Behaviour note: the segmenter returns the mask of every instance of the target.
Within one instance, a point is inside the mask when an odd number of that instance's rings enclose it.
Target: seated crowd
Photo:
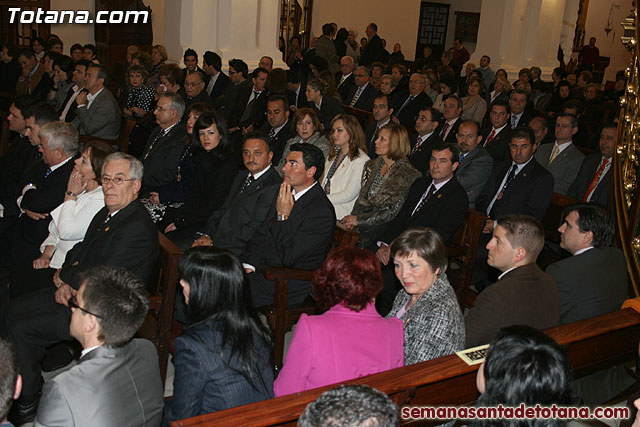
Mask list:
[[[35,425],[157,425],[446,356],[466,348],[494,342],[478,381],[483,405],[521,402],[526,389],[504,396],[503,365],[523,363],[506,350],[510,346],[543,346],[561,374],[544,403],[568,404],[569,364],[554,343],[538,330],[615,311],[628,296],[625,255],[611,246],[616,227],[606,208],[617,125],[603,122],[604,100],[615,100],[620,91],[600,96],[591,72],[585,69],[575,75],[556,67],[551,82],[541,81],[539,67],[523,68],[513,85],[503,69],[493,72],[487,55],[476,69],[460,39],[436,61],[429,47],[415,63],[406,63],[398,43],[390,55],[372,22],[366,29],[366,44],[360,49],[354,32],[327,23],[305,52],[293,37],[286,71],[264,56],[254,71],[241,59],[229,59],[228,75],[222,71],[222,57],[211,51],[203,52],[201,68],[194,49],[184,51],[184,69],[169,62],[166,47],[154,45],[150,55],[131,45],[119,74],[108,76],[92,45],[73,45],[65,56],[60,39],[34,40],[30,50],[4,44],[0,56],[0,90],[15,94],[6,107],[11,138],[0,163],[0,332],[13,344],[0,343],[1,366],[17,358],[20,376],[7,372],[10,398],[20,396],[10,418],[16,425],[35,420]],[[157,360],[150,342],[134,337],[149,307],[145,284],[150,280],[159,252],[158,231],[185,251],[179,265],[181,292],[177,293],[175,316],[185,330],[175,341],[173,398],[164,402]],[[313,281],[289,280],[287,299],[292,307],[312,296],[324,314],[300,317],[282,370],[274,373],[271,362],[271,335],[254,309],[274,302],[274,284],[263,275],[268,266],[315,270]],[[449,281],[447,249],[470,208],[486,215],[470,280],[479,297],[465,314]],[[546,242],[542,221],[555,193],[573,198],[558,230],[565,253],[543,271],[536,262]],[[570,384],[584,402],[598,405],[633,382],[624,371],[616,370],[604,380],[595,377]],[[41,373],[67,365],[73,357],[62,342],[75,339],[83,348],[78,365],[44,383]],[[358,231],[359,248],[330,248],[336,226]],[[135,120],[127,154],[113,150],[125,120]],[[366,127],[351,113],[371,116]],[[7,414],[9,401],[0,403],[0,420]],[[316,416],[309,407],[300,423]],[[363,397],[385,405],[376,394]]]

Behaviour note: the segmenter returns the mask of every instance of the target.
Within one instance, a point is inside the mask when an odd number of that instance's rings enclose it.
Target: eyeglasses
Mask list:
[[[158,112],[173,110],[173,108],[167,108],[158,106],[153,110],[156,111],[160,111]]]
[[[115,185],[119,186],[120,185],[124,183],[126,181],[133,181],[136,179],[127,179],[120,177],[116,177],[112,178],[107,176],[103,176],[101,180],[103,186],[111,182]]]
[[[70,308],[73,308],[78,309],[85,313],[92,315],[98,318],[102,318],[102,317],[85,309],[84,308],[79,306],[76,299],[76,298],[75,294],[74,296],[70,297],[67,303]]]
[[[185,83],[185,87],[189,87],[192,88],[197,87],[204,82],[201,82],[203,81],[195,83],[191,82],[187,82]]]

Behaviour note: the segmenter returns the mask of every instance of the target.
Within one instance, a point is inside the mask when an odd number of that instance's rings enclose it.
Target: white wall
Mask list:
[[[94,24],[51,24],[51,33],[56,34],[61,38],[64,44],[64,53],[69,55],[69,49],[73,44],[78,43],[83,45],[88,43],[95,44],[94,29]],[[78,0],[50,0],[50,10],[89,10],[92,16],[95,11],[95,5],[94,1]]]
[[[628,65],[630,60],[630,54],[622,44],[620,40],[623,30],[620,24],[632,9],[632,0],[617,0],[609,1],[600,0],[589,2],[585,27],[585,45],[590,37],[597,37],[596,46],[599,48],[600,56],[609,56],[611,60],[610,64],[605,71],[604,82],[608,80],[614,80],[616,72],[620,70],[624,70]],[[605,30],[612,4],[614,5],[612,17],[612,31],[607,35]],[[614,7],[617,5],[621,6],[618,8]]]
[[[387,50],[391,52],[395,43],[401,44],[405,59],[414,61],[421,2],[417,0],[322,0],[314,2],[312,17],[312,36],[320,36],[322,25],[329,22],[336,22],[338,27],[353,28],[358,31],[358,40],[365,35],[366,26],[371,22],[375,22],[378,26],[378,35],[387,40]],[[482,0],[432,0],[437,3],[451,4],[447,33],[446,46],[451,46],[455,33],[456,11],[480,13]],[[475,43],[464,43],[471,54],[475,49]]]

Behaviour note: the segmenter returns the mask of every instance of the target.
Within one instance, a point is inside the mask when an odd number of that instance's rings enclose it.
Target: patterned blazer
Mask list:
[[[404,323],[404,334],[405,366],[429,360],[448,355],[465,348],[465,327],[462,314],[454,292],[449,283],[445,273],[441,272],[436,281],[422,296],[401,318]],[[389,318],[394,317],[399,310],[407,304],[411,296],[401,289],[396,296],[391,310],[387,316]]]

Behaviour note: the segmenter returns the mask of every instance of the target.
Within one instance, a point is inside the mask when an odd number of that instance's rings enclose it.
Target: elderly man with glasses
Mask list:
[[[0,332],[8,335],[15,343],[20,362],[20,371],[23,378],[23,391],[18,403],[18,415],[13,421],[16,426],[33,420],[37,409],[42,383],[40,368],[48,347],[60,342],[70,340],[69,323],[72,316],[68,304],[70,298],[77,295],[89,269],[100,266],[113,266],[127,268],[146,284],[149,279],[159,252],[157,232],[146,209],[137,199],[142,183],[143,167],[141,162],[128,154],[114,153],[107,157],[103,170],[102,183],[106,206],[96,214],[89,226],[84,239],[68,252],[64,264],[54,275],[52,286],[11,301],[0,325]],[[92,313],[100,315],[97,311],[84,307]]]

